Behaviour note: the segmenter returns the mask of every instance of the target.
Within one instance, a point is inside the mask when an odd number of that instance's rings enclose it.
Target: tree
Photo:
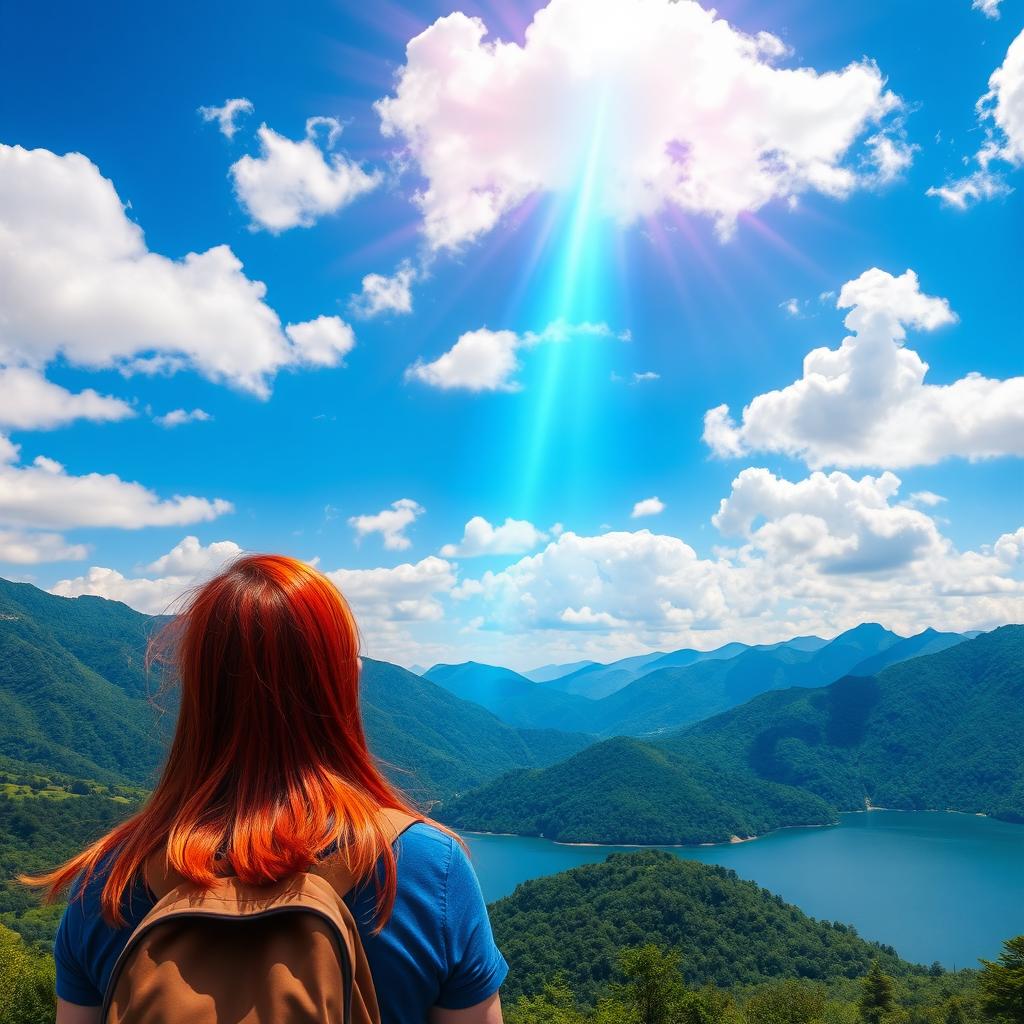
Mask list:
[[[987,1019],[1007,1024],[1024,1024],[1024,934],[1006,941],[1000,959],[994,962],[982,960],[983,968],[980,978],[982,1012]]]
[[[627,982],[613,987],[613,998],[624,1004],[638,1024],[684,1024],[683,1005],[687,994],[681,974],[681,953],[665,950],[652,943],[641,947],[623,950],[619,958],[619,967]]]
[[[882,1019],[896,1007],[894,979],[882,971],[879,961],[875,959],[872,963],[870,970],[862,981],[861,995],[858,1004],[862,1020],[868,1024],[881,1024]]]
[[[744,1007],[748,1024],[813,1024],[821,1019],[826,1005],[826,998],[820,987],[801,982],[795,979],[789,979],[763,988],[749,999]]]
[[[575,998],[564,976],[560,973],[552,981],[545,985],[543,993],[536,996],[522,996],[505,1010],[504,1017],[506,1024],[586,1024],[586,1017],[578,1010]]]

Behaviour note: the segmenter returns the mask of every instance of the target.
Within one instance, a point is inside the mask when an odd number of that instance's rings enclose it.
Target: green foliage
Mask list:
[[[1003,1024],[1024,1024],[1024,934],[1005,941],[1003,952],[997,962],[983,961],[983,969],[980,974],[981,1006],[985,1018]]]
[[[52,959],[27,947],[17,934],[0,925],[0,1024],[52,1024],[55,1015],[54,970]]]
[[[504,990],[511,1001],[521,995],[537,995],[560,971],[580,1000],[590,1006],[615,977],[620,950],[650,943],[678,951],[682,958],[684,980],[690,985],[759,985],[784,976],[825,981],[861,978],[876,957],[894,975],[928,977],[926,971],[901,961],[891,949],[861,939],[851,927],[816,921],[774,895],[720,867],[685,860],[657,851],[612,855],[606,861],[523,883],[509,896],[491,905],[491,918],[497,941],[512,969]]]
[[[847,677],[827,687],[765,694],[723,715],[695,725],[658,745],[722,770],[750,772],[760,778],[808,790],[842,810],[862,809],[868,799],[873,805],[905,809],[957,809],[1024,821],[1024,763],[1019,756],[1019,738],[1024,730],[1024,626],[1007,626],[936,654],[916,658],[888,668],[876,677]]]
[[[469,830],[539,835],[559,841],[672,845],[729,841],[732,836],[747,837],[790,824],[813,822],[821,824],[835,820],[831,809],[820,799],[784,786],[763,782],[747,774],[719,772],[633,739],[619,738],[589,747],[564,762],[548,768],[509,774],[444,807],[439,814],[446,823]]]
[[[861,994],[858,1004],[862,1020],[867,1024],[881,1024],[896,1006],[895,987],[894,979],[884,972],[877,958],[872,962],[870,970],[863,980]]]
[[[111,828],[138,806],[144,795],[143,790],[76,779],[56,773],[44,774],[5,758],[0,758],[0,922],[19,933],[31,945],[44,949],[51,942],[61,910],[60,906],[40,906],[36,895],[15,880],[18,873],[34,873],[50,869],[65,861]]]

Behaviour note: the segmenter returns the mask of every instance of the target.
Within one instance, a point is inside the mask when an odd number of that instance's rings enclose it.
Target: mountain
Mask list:
[[[849,674],[863,676],[874,675],[893,665],[912,658],[939,652],[970,639],[964,634],[939,632],[930,628],[918,634],[901,640],[891,646],[859,663],[849,670]]]
[[[816,824],[831,820],[837,810],[862,810],[866,804],[908,809],[941,808],[983,813],[1024,822],[1024,755],[1018,738],[1024,734],[1024,626],[1008,626],[939,652],[899,663],[872,677],[846,676],[826,687],[796,687],[764,693],[737,707],[652,743],[625,738],[601,742],[548,769],[510,773],[452,802],[443,812],[448,822],[467,829],[528,834],[579,842],[664,844],[709,841],[754,834],[785,824]],[[764,790],[755,783],[777,783],[784,788]]]
[[[361,683],[363,714],[371,749],[391,769],[389,773],[396,783],[417,799],[443,798],[470,789],[514,768],[549,765],[573,754],[592,742],[590,736],[547,729],[518,729],[503,722],[482,707],[460,699],[439,686],[394,665],[364,657]]]
[[[783,644],[766,648],[749,648],[729,658],[699,661],[688,666],[656,669],[596,704],[580,727],[601,735],[650,735],[675,729],[739,705],[762,692],[794,686],[817,686],[832,682],[869,657],[891,648],[902,639],[877,624],[864,624],[842,634],[820,648],[809,650]]]
[[[473,701],[492,712],[504,721],[520,727],[541,728],[557,723],[571,729],[585,729],[589,711],[589,701],[581,697],[559,692],[545,684],[538,684],[509,669],[472,662],[451,665],[441,664],[431,668],[423,677],[466,701]]]
[[[160,717],[147,700],[156,682],[146,676],[143,656],[148,638],[165,620],[142,615],[120,603],[95,597],[59,598],[32,586],[0,580],[0,754],[41,770],[109,784],[150,785],[162,758],[173,716]],[[413,796],[428,800],[448,797],[515,768],[543,766],[572,755],[590,742],[590,737],[544,729],[516,729],[484,710],[399,667],[367,658],[362,671],[362,697],[370,746],[392,774]]]
[[[728,841],[734,837],[750,837],[788,824],[831,823],[835,814],[824,801],[786,786],[766,783],[743,772],[722,772],[633,739],[617,738],[589,747],[564,762],[548,768],[513,772],[450,803],[441,810],[441,820],[454,827],[477,831],[538,835],[558,841],[612,844],[678,845]]]
[[[587,660],[566,664],[551,664],[538,667],[521,674],[532,682],[549,682],[596,664],[595,662]]]
[[[815,920],[754,883],[739,879],[733,871],[679,858],[661,851],[612,854],[606,861],[526,882],[489,907],[495,938],[511,968],[501,995],[510,1006],[518,996],[538,994],[560,971],[581,1001],[592,1004],[614,974],[619,951],[648,942],[680,951],[686,981],[693,986],[711,983],[721,986],[754,985],[782,977],[830,981],[862,977],[876,958],[887,973],[898,976],[924,976],[925,970],[900,960],[892,948],[862,940],[852,927]],[[763,1019],[791,1021],[806,1019],[786,1014]]]
[[[661,651],[649,654],[629,657],[607,664],[591,663],[570,674],[559,678],[547,684],[545,688],[598,700],[622,688],[643,675],[649,664],[665,656]]]
[[[166,733],[145,697],[149,688],[142,664],[147,639],[157,622],[123,605],[91,597],[68,599],[52,596],[30,585],[0,580],[0,754],[72,775],[109,782],[126,781],[142,784],[149,782],[163,750]]]
[[[762,779],[797,786],[846,811],[872,805],[908,809],[941,808],[988,814],[1024,822],[1024,755],[1019,738],[1024,734],[1024,626],[1004,626],[934,654],[921,656],[889,667],[876,676],[848,676],[826,687],[767,693],[738,708],[699,723],[659,744],[662,749],[728,772],[748,772]]]

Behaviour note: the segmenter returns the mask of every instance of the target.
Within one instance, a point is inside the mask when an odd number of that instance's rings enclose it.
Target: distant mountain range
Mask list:
[[[742,705],[652,743],[608,739],[548,769],[511,773],[445,806],[444,819],[462,828],[530,834],[592,842],[670,842],[673,833],[687,841],[721,841],[723,829],[744,823],[748,834],[757,834],[765,824],[815,824],[840,811],[876,806],[912,809],[955,809],[1024,822],[1024,633],[1023,626],[1007,626],[948,648],[888,666],[877,675],[848,675],[825,687],[796,687],[760,694]],[[878,640],[880,627],[860,627],[852,641]],[[919,650],[946,642],[937,634],[916,642]],[[757,787],[768,781],[784,788],[767,792]]]
[[[33,586],[0,580],[0,754],[22,764],[106,783],[151,784],[163,754],[172,720],[160,718],[147,699],[155,684],[144,672],[144,653],[149,636],[164,621],[137,613],[123,604],[94,597],[65,598],[53,596]],[[363,709],[372,748],[397,781],[415,797],[427,801],[449,797],[515,768],[546,765],[571,755],[591,742],[592,737],[546,729],[516,729],[492,714],[397,666],[365,658],[362,679]]]
[[[648,737],[669,731],[732,708],[763,692],[795,686],[812,687],[830,683],[847,674],[872,674],[892,664],[965,641],[965,636],[930,631],[905,639],[877,624],[865,623],[828,641],[815,637],[800,637],[778,644],[754,646],[733,643],[709,652],[688,650],[631,657],[608,665],[591,664],[546,682],[536,682],[509,669],[470,662],[457,665],[436,665],[424,676],[463,698],[480,704],[504,720],[519,727],[536,727],[557,722],[560,727],[604,736],[625,735]]]

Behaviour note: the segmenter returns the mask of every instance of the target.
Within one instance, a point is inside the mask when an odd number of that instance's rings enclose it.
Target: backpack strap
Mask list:
[[[342,851],[338,851],[311,867],[310,872],[324,878],[343,899],[352,889],[356,882]],[[423,820],[422,816],[413,815],[395,808],[382,808],[380,815],[380,821],[392,844],[412,825]]]
[[[169,865],[164,850],[159,850],[150,857],[144,867],[144,876],[146,884],[158,901],[170,892],[188,880]],[[355,880],[341,852],[336,852],[310,868],[310,872],[324,878],[342,898],[354,887]],[[393,843],[412,825],[425,819],[396,808],[382,808],[379,815],[382,826],[389,837],[389,843]],[[223,874],[228,876],[232,873],[225,867]]]

